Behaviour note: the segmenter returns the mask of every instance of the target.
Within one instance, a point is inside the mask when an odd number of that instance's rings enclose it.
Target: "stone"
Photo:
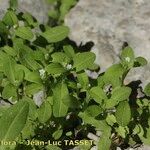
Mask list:
[[[118,62],[120,52],[125,41],[134,49],[136,56],[141,56],[145,57],[149,62],[150,58],[150,19],[150,5],[149,0],[118,0],[120,1],[114,0],[115,1],[109,0],[80,0],[76,6],[72,9],[65,19],[65,23],[69,26],[71,30],[70,37],[71,40],[76,41],[78,45],[88,43],[86,42],[93,41],[95,45],[92,50],[96,55],[97,57],[95,62],[101,66],[101,72],[105,71],[108,67],[117,62]],[[149,68],[150,64],[147,66],[143,68],[145,69],[141,69],[135,68],[130,75],[130,79],[143,78],[143,74],[148,82],[148,76],[147,72],[145,76],[144,72]],[[137,73],[135,78],[135,72]]]
[[[32,14],[40,23],[46,23],[48,20],[48,12],[51,6],[46,3],[46,0],[18,0],[18,5],[19,5],[18,9],[19,11],[28,12]],[[9,0],[0,0],[0,17],[1,19],[4,15],[6,11],[9,6]]]

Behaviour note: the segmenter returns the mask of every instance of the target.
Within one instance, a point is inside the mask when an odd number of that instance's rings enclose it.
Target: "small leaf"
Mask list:
[[[75,53],[75,52],[72,46],[70,45],[65,45],[67,46],[63,46],[63,49],[67,56],[72,59],[74,57]]]
[[[16,50],[11,47],[7,46],[4,46],[2,49],[9,55],[14,57],[14,56],[18,55],[17,54]]]
[[[108,99],[105,93],[102,88],[101,89],[98,85],[97,87],[92,87],[90,91],[90,94],[93,99],[98,103],[101,104],[103,100],[104,100]]]
[[[15,8],[15,10],[18,6],[18,0],[11,0],[9,1],[10,5],[11,8]]]
[[[122,101],[122,103],[121,101],[117,107],[115,115],[116,117],[117,122],[120,126],[124,127],[128,125],[130,121],[131,117],[131,110],[128,102],[126,101]]]
[[[18,25],[18,19],[15,13],[14,12],[9,10],[9,12],[8,10],[3,18],[3,22],[7,25],[9,26]]]
[[[52,114],[52,109],[50,103],[47,101],[45,101],[40,107],[38,110],[38,118],[41,124],[42,123],[46,123],[50,118]]]
[[[64,64],[62,63],[69,63],[70,61],[70,59],[65,53],[61,52],[56,52],[54,53],[50,56],[54,59],[51,61],[55,62]]]
[[[63,130],[58,130],[54,132],[53,135],[52,135],[55,140],[57,140],[62,136],[63,132]]]
[[[111,126],[115,125],[113,124],[116,123],[116,119],[114,115],[112,114],[108,114],[106,120],[107,123]]]
[[[48,65],[45,69],[48,73],[49,74],[60,74],[66,72],[65,68],[60,64],[58,63],[52,63]]]
[[[82,71],[80,70],[86,69],[91,66],[92,66],[94,62],[96,57],[94,53],[90,52],[84,52],[82,53],[77,53],[74,57],[73,59],[74,63],[74,67],[75,67],[77,72]]]
[[[144,93],[148,96],[150,96],[150,83],[149,83],[145,86],[144,91]]]
[[[1,20],[0,23],[0,34],[5,34],[9,32],[7,28],[3,22]]]
[[[124,138],[126,137],[126,131],[124,127],[120,126],[116,129],[116,130],[121,137]]]
[[[134,53],[131,47],[127,47],[123,49],[121,55],[121,62],[124,67],[128,69],[132,68],[133,67],[135,58]]]
[[[0,140],[3,141],[10,141],[16,139],[21,132],[24,127],[26,123],[27,118],[29,110],[29,104],[25,101],[21,101],[19,102],[13,106],[6,110],[5,115],[3,115],[0,119],[1,130],[0,131]]]
[[[138,57],[135,59],[134,66],[137,67],[143,66],[146,65],[148,63],[146,59],[142,57]]]
[[[88,75],[84,72],[80,73],[78,73],[77,76],[77,78],[83,89],[84,87],[84,89],[88,88],[89,84],[89,80]]]
[[[69,33],[69,28],[65,26],[57,26],[46,30],[42,35],[45,39],[46,37],[46,39],[49,43],[53,43],[61,41],[67,37]]]
[[[31,29],[28,27],[22,27],[24,26],[17,28],[17,30],[15,32],[16,36],[20,37],[20,38],[28,40],[32,40],[34,36]]]

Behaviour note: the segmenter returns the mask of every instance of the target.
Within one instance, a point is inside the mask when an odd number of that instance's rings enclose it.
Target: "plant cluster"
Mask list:
[[[9,104],[0,107],[0,142],[1,140],[0,150],[18,150],[22,149],[29,150],[54,150],[63,150],[79,146],[81,150],[87,150],[96,144],[99,150],[103,150],[116,149],[116,147],[126,148],[132,146],[143,143],[150,144],[150,83],[143,90],[138,86],[134,86],[131,84],[125,85],[124,80],[131,68],[146,65],[147,61],[141,57],[135,57],[132,48],[125,46],[120,55],[120,62],[113,65],[109,68],[96,79],[89,78],[85,70],[97,71],[99,68],[95,63],[95,54],[89,51],[83,52],[78,50],[78,48],[71,45],[68,39],[69,29],[63,25],[52,27],[38,23],[36,19],[29,13],[16,13],[16,1],[11,1],[11,6],[8,10],[0,23],[0,86],[1,100],[5,101]],[[46,141],[81,140],[88,139],[87,135],[90,131],[94,134],[100,131],[102,133],[98,142],[95,141],[92,146],[90,143],[86,145],[62,145],[58,146],[54,145],[27,145],[27,141]],[[5,145],[1,144],[6,141],[16,141],[17,144]],[[139,88],[143,94],[139,96],[138,94]]]

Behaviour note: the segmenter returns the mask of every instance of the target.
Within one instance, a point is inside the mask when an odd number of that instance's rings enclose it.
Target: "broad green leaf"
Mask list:
[[[53,43],[61,41],[67,37],[69,33],[69,28],[65,26],[55,26],[57,27],[50,28],[45,31],[42,35],[49,43]]]
[[[110,132],[106,134],[105,131],[103,134],[98,143],[98,150],[110,150],[111,144],[111,138],[110,140],[111,132],[109,128],[109,130]],[[107,130],[108,130],[108,129],[107,128]]]
[[[131,111],[128,101],[124,101],[120,102],[116,109],[116,113],[115,114],[117,123],[121,126],[124,127],[128,125],[131,119]]]
[[[23,139],[29,139],[35,135],[36,126],[33,121],[32,121],[28,119],[24,128],[21,133]]]
[[[9,26],[18,25],[18,19],[15,13],[14,12],[14,11],[9,10],[9,12],[8,10],[3,18],[3,22],[7,25]]]
[[[9,99],[13,101],[17,100],[17,89],[14,85],[10,84],[9,84],[5,86],[2,92],[2,97],[5,99]]]
[[[138,57],[135,59],[134,66],[137,67],[143,66],[146,65],[148,63],[146,59],[142,57]]]
[[[0,131],[0,140],[7,141],[15,140],[21,132],[24,127],[26,123],[27,118],[29,110],[29,104],[25,101],[21,101],[19,102],[13,106],[6,110],[8,111],[5,112],[5,116],[4,114],[0,119],[1,130]]]
[[[123,49],[121,55],[121,62],[124,67],[128,69],[132,68],[133,67],[135,58],[134,53],[131,47],[127,47]]]
[[[107,100],[108,99],[105,93],[101,87],[97,86],[98,87],[92,87],[89,92],[91,97],[97,102],[97,103],[102,104],[103,100]]]
[[[77,53],[74,57],[73,59],[74,63],[74,67],[75,67],[77,72],[83,70],[83,69],[87,69],[88,67],[92,66],[94,62],[96,57],[94,53],[90,52],[84,52],[82,53]]]
[[[51,61],[63,64],[64,63],[69,63],[70,61],[70,59],[65,53],[61,52],[56,52],[51,55],[51,56],[53,60]]]
[[[30,13],[26,12],[25,12],[22,17],[23,17],[29,26],[32,26],[34,27],[39,24],[37,22],[35,19],[34,17],[33,19],[33,17]]]
[[[18,6],[18,0],[11,0],[9,1],[10,5],[11,8],[15,8],[15,10]]]
[[[89,80],[88,75],[84,72],[80,73],[78,73],[77,76],[77,78],[83,89],[84,87],[85,89],[89,87]]]
[[[67,56],[72,59],[74,57],[75,53],[75,52],[72,46],[70,45],[65,45],[67,46],[63,46],[63,49]]]
[[[33,100],[33,99],[30,98],[25,96],[26,97],[24,97],[20,100],[28,102],[29,106],[28,120],[29,119],[34,121],[35,119],[36,121],[37,115],[37,107]]]
[[[63,132],[63,130],[58,130],[54,132],[53,135],[52,135],[55,140],[57,140],[62,136]]]
[[[35,83],[40,84],[42,83],[42,81],[39,73],[35,71],[33,72],[29,71],[31,72],[26,73],[25,76],[25,80]]]
[[[39,84],[32,83],[32,84],[27,85],[25,88],[25,93],[28,95],[33,95],[39,91],[43,89],[43,85]]]
[[[108,100],[107,100],[106,104],[106,108],[110,108],[116,106],[119,102],[129,99],[130,93],[131,95],[131,88],[127,87],[119,87],[115,88],[112,92],[112,95],[110,99]]]
[[[42,123],[46,123],[50,118],[52,114],[52,109],[50,103],[47,101],[45,101],[40,107],[38,110],[38,118],[41,124]]]
[[[67,98],[69,94],[68,92],[68,89],[65,83],[58,83],[54,89],[53,90],[53,115],[56,117],[63,117],[67,114],[68,108],[69,107],[65,104],[66,100],[66,96]]]
[[[122,80],[124,72],[124,70],[122,66],[120,65],[122,64],[115,64],[113,65],[107,69],[103,77],[103,80],[104,84],[110,84],[114,87],[121,86],[122,84]]]
[[[9,32],[7,28],[3,22],[1,20],[0,23],[0,34],[5,34]]]
[[[97,120],[90,116],[86,113],[84,112],[80,112],[78,116],[81,118],[82,118],[82,119],[84,123],[84,124],[88,124],[94,126],[96,129],[97,130],[105,131],[106,130],[108,126],[106,122],[103,120]]]
[[[15,85],[16,84],[15,75],[15,64],[16,66],[15,60],[14,60],[10,57],[5,58],[5,61],[3,63],[4,68],[3,66],[4,73],[7,77],[10,82]]]
[[[90,105],[90,107],[89,105],[85,111],[85,114],[86,112],[89,116],[94,117],[98,116],[101,112],[102,113],[103,110],[102,110],[100,106],[96,105]]]
[[[150,83],[149,83],[145,86],[144,91],[144,93],[148,96],[150,96]]]
[[[2,49],[9,55],[14,57],[14,56],[18,55],[17,54],[16,50],[11,47],[7,46],[4,46]]]
[[[28,27],[22,27],[24,26],[17,28],[16,32],[15,30],[15,35],[23,39],[28,40],[32,40],[34,36],[31,29]]]
[[[48,73],[49,74],[60,74],[66,72],[66,70],[61,64],[57,63],[50,63],[45,69]]]

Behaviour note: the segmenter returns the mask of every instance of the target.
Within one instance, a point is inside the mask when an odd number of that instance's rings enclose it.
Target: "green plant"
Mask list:
[[[11,1],[11,7],[0,22],[0,88],[1,98],[11,105],[0,106],[0,142],[1,140],[0,150],[10,149],[14,150],[27,149],[25,150],[35,149],[39,150],[67,149],[78,146],[83,150],[87,150],[94,145],[98,145],[98,149],[103,150],[115,149],[117,146],[124,148],[138,144],[150,144],[150,105],[149,101],[150,91],[150,83],[142,90],[144,97],[137,98],[137,94],[138,87],[134,87],[124,84],[124,80],[130,69],[148,64],[144,58],[140,57],[135,58],[133,50],[129,47],[124,48],[120,56],[120,62],[113,65],[109,68],[96,79],[90,79],[84,70],[97,70],[99,67],[94,63],[95,59],[95,54],[91,52],[79,52],[78,49],[69,44],[67,37],[69,33],[68,27],[62,26],[50,27],[46,25],[41,25],[28,13],[16,13],[15,9],[17,5],[16,1]],[[85,144],[73,143],[66,145],[62,144],[50,145],[43,143],[49,141],[80,140],[88,139],[87,135],[90,131],[95,135],[97,131],[101,131],[101,137],[98,142]],[[4,145],[3,142],[12,142],[9,144]],[[32,145],[31,141],[36,141]],[[39,96],[37,97],[37,92]]]

